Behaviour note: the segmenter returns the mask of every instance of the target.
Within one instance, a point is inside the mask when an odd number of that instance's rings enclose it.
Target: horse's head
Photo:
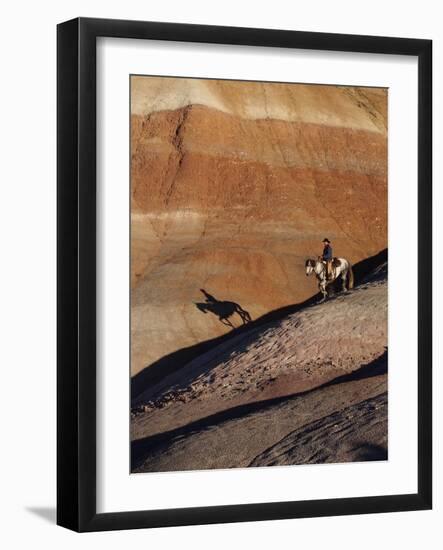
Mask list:
[[[315,267],[315,260],[311,259],[307,259],[305,263],[306,276],[307,276],[311,275],[314,271]]]

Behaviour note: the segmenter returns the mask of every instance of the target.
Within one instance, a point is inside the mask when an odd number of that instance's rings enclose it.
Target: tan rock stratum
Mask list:
[[[355,263],[387,247],[387,90],[383,89],[137,76],[131,78],[131,372],[136,375],[166,355],[226,333],[232,329],[212,313],[197,305],[205,302],[207,294],[220,302],[234,302],[254,320],[275,309],[302,301],[317,292],[315,280],[304,276],[304,261],[321,253],[322,239],[326,236],[332,241],[334,254]],[[243,323],[241,314],[236,313],[230,318],[235,327]]]

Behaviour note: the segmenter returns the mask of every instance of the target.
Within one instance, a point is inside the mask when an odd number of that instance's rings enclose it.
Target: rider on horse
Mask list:
[[[323,253],[321,259],[325,262],[326,266],[326,273],[327,279],[330,279],[332,275],[332,264],[333,256],[332,247],[330,246],[330,242],[328,238],[325,238],[322,242],[324,245]]]
[[[328,296],[327,286],[336,279],[341,278],[342,284],[342,291],[346,292],[354,287],[354,276],[352,266],[350,262],[344,258],[334,258],[329,240],[326,237],[323,241],[324,247],[323,254],[315,259],[308,258],[305,263],[306,277],[314,273],[318,281],[318,287],[323,296],[322,301],[324,301]]]

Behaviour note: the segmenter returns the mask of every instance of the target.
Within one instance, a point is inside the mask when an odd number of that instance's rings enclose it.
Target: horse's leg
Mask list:
[[[326,287],[326,283],[325,281],[321,281],[319,285],[319,290],[320,290],[322,294],[322,298],[320,299],[320,303],[324,302],[328,296],[328,293]]]
[[[347,276],[347,271],[344,271],[341,276],[342,280],[342,292],[347,292],[346,282]]]
[[[220,317],[219,319],[221,322],[223,324],[232,328],[234,328],[234,326],[229,319]]]
[[[246,321],[243,309],[239,306],[237,306],[236,309],[236,311],[243,323],[243,325],[246,324]]]
[[[249,314],[249,313],[240,306],[238,306],[237,308],[236,306],[236,311],[239,315],[244,324],[247,324],[250,320],[251,322],[251,318]]]

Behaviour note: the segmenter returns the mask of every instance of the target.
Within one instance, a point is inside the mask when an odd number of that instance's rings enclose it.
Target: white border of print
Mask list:
[[[417,58],[408,56],[300,51],[272,48],[227,46],[104,38],[97,40],[97,272],[97,389],[97,513],[184,507],[417,493],[417,287],[401,276],[405,258],[416,266],[417,257]],[[136,74],[389,87],[389,460],[385,462],[138,474],[130,475],[128,410],[129,406],[129,201],[129,74]]]

